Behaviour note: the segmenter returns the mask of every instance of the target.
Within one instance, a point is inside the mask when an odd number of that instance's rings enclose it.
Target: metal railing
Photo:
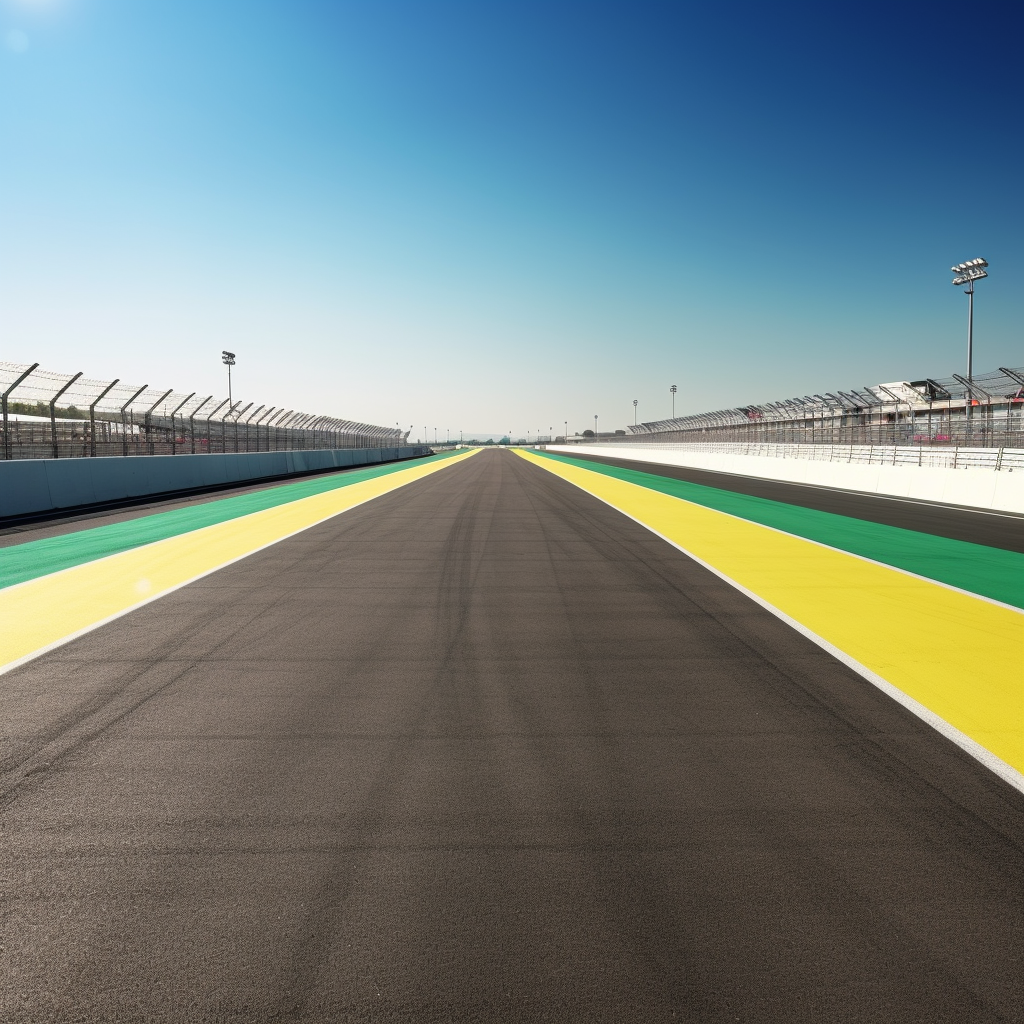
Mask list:
[[[777,444],[753,442],[723,442],[667,443],[646,441],[639,444],[640,438],[600,438],[599,444],[617,443],[617,447],[653,452],[691,452],[703,454],[721,454],[882,465],[918,466],[955,469],[979,468],[1012,472],[1024,470],[1024,448],[1014,449],[1003,447],[942,447],[894,445],[810,444]]]
[[[166,455],[341,448],[373,448],[399,446],[407,440],[408,432],[275,406],[156,387],[87,379],[80,373],[72,375],[41,369],[38,364],[0,363],[0,410],[2,414],[0,460],[80,457]]]
[[[645,442],[710,443],[715,442],[820,445],[894,445],[1005,448],[1024,448],[1024,368],[1003,368],[968,379],[955,375],[949,378],[890,383],[734,408],[629,426],[629,434],[615,438],[601,437],[600,443]]]

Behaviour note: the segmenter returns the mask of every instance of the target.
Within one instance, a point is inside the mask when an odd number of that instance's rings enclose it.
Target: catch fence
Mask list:
[[[2,439],[0,456],[3,460],[253,452],[290,450],[395,447],[403,444],[409,433],[394,427],[384,427],[254,402],[125,383],[120,380],[103,381],[41,369],[38,364],[0,363],[0,410],[2,414]]]
[[[836,445],[898,445],[1011,448],[1024,448],[1024,368],[1002,368],[969,379],[954,375],[949,378],[890,383],[697,414],[630,426],[628,435],[601,438],[599,443],[709,443],[713,442]]]

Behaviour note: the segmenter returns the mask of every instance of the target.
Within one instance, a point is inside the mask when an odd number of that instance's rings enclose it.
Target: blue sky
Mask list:
[[[0,358],[190,390],[223,390],[220,349],[235,350],[237,395],[415,429],[536,431],[560,424],[624,426],[637,398],[641,420],[669,414],[668,385],[678,383],[677,412],[698,411],[815,391],[963,371],[967,301],[950,285],[950,264],[982,255],[992,276],[977,287],[975,369],[1024,365],[1022,215],[1021,18],[1017,4],[692,4],[327,2],[323,0],[0,0]]]

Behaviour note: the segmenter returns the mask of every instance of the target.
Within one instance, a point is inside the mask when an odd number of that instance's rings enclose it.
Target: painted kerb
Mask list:
[[[649,444],[633,446],[619,443],[612,445],[547,445],[546,449],[570,454],[582,454],[699,469],[780,481],[806,484],[992,510],[1024,514],[1024,472],[997,471],[991,468],[942,468],[931,466],[866,464],[694,451],[660,450]]]

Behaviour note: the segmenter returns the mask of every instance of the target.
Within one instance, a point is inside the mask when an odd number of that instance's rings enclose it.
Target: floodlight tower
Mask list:
[[[232,397],[231,392],[231,367],[235,365],[236,357],[235,353],[224,350],[222,353],[222,363],[226,365],[228,369],[229,404],[229,410],[231,407],[231,401]]]
[[[967,368],[968,392],[966,406],[966,418],[969,424],[973,400],[973,345],[973,308],[974,282],[988,276],[986,269],[988,265],[987,261],[981,258],[977,258],[954,266],[951,269],[955,276],[952,282],[954,286],[966,286],[965,291],[969,300]]]
[[[677,385],[674,384],[670,386],[670,390],[672,403],[672,418],[675,419],[675,398],[677,391]]]
[[[637,412],[638,400],[634,398],[633,402],[634,410],[634,426],[638,425],[637,424]]]

